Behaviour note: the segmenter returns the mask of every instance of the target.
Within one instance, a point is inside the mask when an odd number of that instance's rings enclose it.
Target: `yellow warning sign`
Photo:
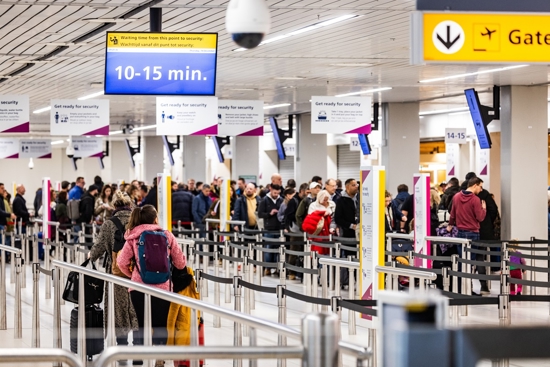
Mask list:
[[[505,63],[527,63],[550,62],[550,15],[503,14],[455,13],[421,13],[421,17],[415,16],[413,20],[413,36],[422,34],[423,45],[417,45],[413,39],[413,61],[436,62],[482,62]],[[421,50],[421,55],[417,54]]]
[[[203,49],[216,49],[217,43],[217,34],[211,33],[149,33],[127,32],[108,32],[107,37],[107,48],[186,48],[190,49],[194,48]]]

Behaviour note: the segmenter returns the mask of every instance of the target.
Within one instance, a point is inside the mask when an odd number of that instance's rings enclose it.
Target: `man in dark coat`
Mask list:
[[[85,224],[91,224],[93,220],[94,216],[95,201],[98,194],[98,189],[96,185],[90,185],[89,189],[84,194],[81,199],[79,205],[80,216],[78,222],[79,226],[81,223]],[[87,228],[83,228],[85,234],[91,234],[91,228]],[[92,238],[85,238],[85,243],[92,243]]]
[[[236,201],[233,219],[237,221],[245,221],[244,229],[257,229],[256,217],[255,213],[258,211],[260,204],[260,199],[256,192],[256,186],[252,183],[250,183],[245,186],[243,193]],[[235,226],[234,228],[237,232],[239,230],[239,226]]]
[[[356,239],[356,231],[359,224],[359,212],[358,185],[356,179],[348,179],[345,183],[345,190],[336,203],[336,207],[334,216],[334,220],[338,226],[341,236],[352,239]],[[346,268],[340,268],[341,284],[342,287],[348,286],[349,282],[349,270]],[[341,257],[346,259],[348,255],[354,256],[357,254],[352,252],[349,253],[342,249]]]
[[[26,191],[24,185],[19,185],[16,190],[16,196],[13,201],[13,212],[18,218],[18,220],[23,220],[22,228],[22,232],[25,233],[26,229],[26,224],[29,223],[30,217],[26,204],[26,201],[23,196],[25,195]]]
[[[172,193],[172,220],[175,222],[180,221],[183,223],[183,227],[189,229],[191,228],[190,223],[193,222],[192,206],[194,197],[190,192],[180,190]]]

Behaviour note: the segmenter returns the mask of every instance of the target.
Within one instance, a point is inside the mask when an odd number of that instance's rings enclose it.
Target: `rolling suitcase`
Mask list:
[[[101,353],[104,349],[103,311],[100,307],[93,305],[88,305],[85,309],[86,341],[86,352],[88,360],[92,361],[92,356]],[[78,307],[76,307],[71,311],[70,328],[70,348],[73,353],[78,353]]]

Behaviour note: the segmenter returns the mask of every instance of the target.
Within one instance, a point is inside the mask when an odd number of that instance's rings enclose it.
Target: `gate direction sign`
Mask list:
[[[550,51],[550,15],[497,13],[491,14],[483,13],[461,13],[447,12],[443,13],[423,12],[416,12],[412,15],[411,60],[413,64],[456,62],[494,63],[548,63]]]

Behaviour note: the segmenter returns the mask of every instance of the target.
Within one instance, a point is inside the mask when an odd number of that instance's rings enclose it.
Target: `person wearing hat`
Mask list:
[[[316,181],[312,181],[309,186],[309,193],[300,203],[296,211],[295,218],[296,216],[296,224],[302,231],[302,224],[304,220],[307,215],[310,204],[316,200],[318,194],[321,190],[321,184]]]
[[[95,202],[98,195],[99,190],[96,185],[90,185],[87,192],[85,192],[81,199],[79,204],[79,208],[80,216],[77,224],[91,224],[94,216],[94,212]],[[87,228],[84,228],[86,234],[91,234],[91,229]],[[86,238],[85,242],[93,243],[91,238]]]

